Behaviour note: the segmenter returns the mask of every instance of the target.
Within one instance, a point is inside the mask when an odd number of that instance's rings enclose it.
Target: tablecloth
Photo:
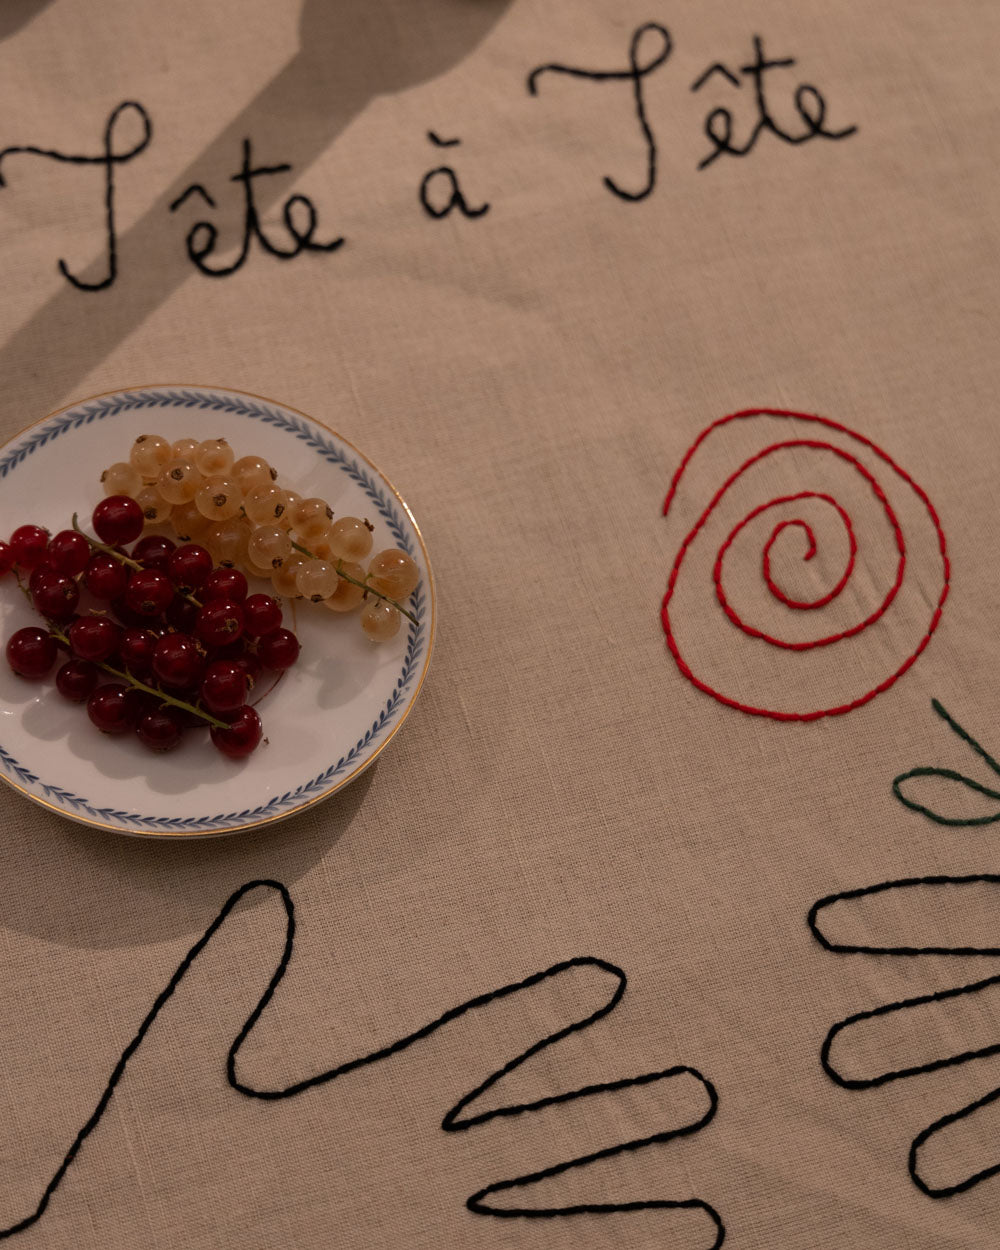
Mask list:
[[[195,383],[231,387],[291,404],[342,433],[387,471],[417,516],[436,572],[439,624],[430,674],[407,726],[357,783],[289,821],[225,840],[129,839],[74,825],[7,789],[1,794],[0,1227],[27,1247],[627,1247],[935,1250],[995,1244],[1000,1232],[997,987],[997,538],[998,7],[983,0],[651,5],[641,0],[386,0],[286,3],[10,0],[0,18],[0,431],[7,437],[67,403],[128,386]]]

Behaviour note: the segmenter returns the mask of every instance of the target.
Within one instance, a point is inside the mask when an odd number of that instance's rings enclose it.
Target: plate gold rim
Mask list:
[[[219,384],[163,382],[120,386],[75,400],[28,424],[1,444],[0,451],[9,447],[34,429],[72,409],[111,396],[152,389],[185,389],[227,393],[261,401],[293,413],[321,429],[347,447],[385,483],[407,516],[419,543],[427,573],[430,611],[426,649],[418,682],[397,721],[381,743],[366,760],[321,793],[288,810],[252,823],[192,831],[132,829],[79,816],[36,794],[0,772],[0,780],[33,803],[75,823],[125,836],[148,839],[192,840],[227,836],[259,829],[288,819],[326,800],[348,785],[376,761],[408,718],[425,681],[429,668],[436,634],[436,589],[432,566],[421,530],[411,510],[400,492],[379,466],[340,433],[311,415],[287,403],[258,393]]]

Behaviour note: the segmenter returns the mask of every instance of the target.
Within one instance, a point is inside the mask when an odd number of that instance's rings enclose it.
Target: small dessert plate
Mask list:
[[[323,497],[338,515],[362,516],[374,524],[374,552],[391,546],[405,549],[420,569],[420,582],[406,605],[415,616],[389,641],[373,645],[362,632],[356,613],[338,615],[320,606],[300,604],[284,615],[303,645],[300,660],[258,703],[266,740],[248,759],[236,763],[218,753],[201,730],[189,731],[175,751],[154,755],[131,735],[110,738],[94,729],[83,706],[71,704],[58,694],[53,680],[26,682],[0,661],[0,777],[27,798],[74,821],[126,834],[163,837],[192,837],[232,833],[284,819],[329,797],[352,781],[384,750],[408,716],[428,670],[435,628],[434,583],[423,539],[406,503],[385,476],[347,441],[302,413],[277,402],[231,390],[188,386],[153,386],[102,395],[73,405],[30,427],[0,449],[3,535],[28,522],[56,531],[69,527],[74,510],[86,529],[92,509],[102,496],[99,474],[112,462],[124,459],[137,435],[154,432],[172,441],[184,437],[227,438],[237,456],[261,455],[279,472],[279,480],[305,496]],[[40,619],[7,577],[0,598],[2,638]]]

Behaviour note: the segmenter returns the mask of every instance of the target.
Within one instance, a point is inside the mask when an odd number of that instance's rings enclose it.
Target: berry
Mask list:
[[[170,555],[166,571],[178,590],[189,592],[197,590],[213,571],[213,560],[207,549],[195,543],[187,543],[175,549]]]
[[[84,702],[95,688],[99,678],[99,670],[94,664],[86,660],[77,658],[65,661],[57,671],[55,680],[58,691],[68,700],[74,702]]]
[[[224,715],[238,712],[246,698],[248,681],[246,672],[237,661],[223,659],[213,661],[206,670],[200,689],[200,697],[207,710],[215,715]]]
[[[396,607],[379,599],[372,599],[364,608],[360,617],[360,623],[363,630],[373,642],[386,641],[398,632],[401,622],[400,613]]]
[[[398,549],[388,549],[380,552],[371,559],[368,568],[368,574],[371,585],[377,590],[393,599],[400,601],[405,600],[417,586],[420,576],[418,567],[407,553]]]
[[[170,750],[177,746],[182,737],[182,726],[175,709],[159,706],[144,712],[140,717],[136,726],[136,733],[140,741],[149,749],[158,752]]]
[[[245,495],[243,503],[244,512],[249,522],[255,525],[279,525],[286,510],[288,501],[285,491],[271,482],[252,487]]]
[[[371,527],[362,519],[350,515],[336,520],[331,527],[328,539],[332,555],[337,559],[357,562],[369,555],[373,544]]]
[[[128,583],[128,571],[125,565],[107,553],[96,553],[90,559],[85,569],[83,577],[86,587],[95,598],[106,601],[118,599],[124,592]]]
[[[117,682],[100,686],[92,692],[87,701],[87,710],[92,723],[102,732],[115,735],[128,731],[134,725],[138,708],[134,698],[129,698],[130,688]]]
[[[279,628],[283,619],[280,604],[273,598],[264,594],[255,594],[247,598],[243,606],[245,621],[245,632],[249,638],[259,638]]]
[[[247,599],[248,585],[245,575],[237,569],[220,567],[211,572],[199,588],[199,596],[204,603],[219,598],[242,604]]]
[[[296,577],[296,589],[298,594],[314,603],[320,603],[335,593],[341,580],[334,565],[321,559],[305,560],[298,570]]]
[[[31,679],[40,679],[48,674],[56,660],[58,651],[55,639],[44,630],[38,627],[29,626],[16,631],[9,640],[6,646],[6,655],[11,668],[18,675]]]
[[[0,576],[10,571],[13,567],[16,561],[16,557],[13,548],[6,542],[0,541]]]
[[[230,446],[224,438],[216,438],[203,441],[198,444],[193,453],[193,458],[197,468],[200,473],[207,476],[226,474],[234,463],[234,454]]]
[[[146,568],[156,569],[166,573],[169,557],[175,549],[175,545],[172,540],[162,535],[147,535],[139,540],[133,549],[131,554],[133,559],[139,562]]]
[[[253,456],[246,456],[236,461],[229,471],[245,494],[256,485],[269,484],[276,479],[277,473],[263,459]]]
[[[16,563],[26,570],[32,569],[44,559],[47,550],[49,537],[48,531],[38,526],[29,524],[18,527],[11,536],[10,545],[14,552]]]
[[[296,500],[289,509],[289,517],[292,527],[306,544],[326,535],[331,531],[333,522],[333,512],[327,503],[318,496]]]
[[[92,524],[101,541],[111,545],[130,543],[139,537],[142,532],[144,521],[142,508],[135,500],[126,495],[113,495],[106,497],[97,504],[92,515]]]
[[[122,634],[121,628],[106,616],[85,616],[79,618],[69,627],[68,635],[73,653],[82,659],[98,662],[104,661],[113,655],[118,648]]]
[[[230,758],[239,759],[246,757],[254,751],[261,740],[262,730],[259,716],[252,707],[245,705],[239,711],[231,722],[224,728],[213,726],[210,731],[211,739],[218,750]]]
[[[141,680],[151,672],[153,651],[158,637],[151,630],[139,627],[130,627],[123,632],[119,645],[119,655],[122,666],[128,671]]]
[[[172,601],[165,612],[165,620],[170,627],[184,633],[194,633],[200,605],[178,595]]]
[[[244,631],[244,607],[230,600],[216,599],[203,605],[198,614],[196,625],[197,636],[208,646],[223,646],[240,638]]]
[[[56,534],[50,542],[46,560],[57,572],[70,576],[76,576],[84,570],[90,558],[90,545],[83,535],[73,530],[63,530]]]
[[[264,666],[275,671],[283,671],[293,666],[299,656],[300,646],[295,634],[283,627],[269,633],[259,640],[256,653]]]
[[[212,476],[200,485],[194,497],[197,508],[207,520],[217,522],[232,518],[239,514],[242,504],[242,491],[236,482],[222,476]]]
[[[154,481],[162,468],[173,456],[171,445],[164,437],[154,434],[144,434],[137,437],[130,450],[129,462],[145,481]]]
[[[132,573],[128,580],[124,597],[127,605],[141,616],[150,618],[158,616],[167,608],[174,596],[174,587],[166,574],[154,569],[143,569]]]
[[[257,655],[251,651],[247,651],[233,660],[246,675],[248,689],[252,690],[261,673],[263,666]]]
[[[39,588],[51,577],[55,574],[55,570],[47,559],[34,567],[31,572],[28,581],[28,589],[31,594],[35,595]]]
[[[134,611],[126,602],[123,596],[111,602],[110,607],[116,619],[124,626],[128,628],[147,628],[150,619]]]
[[[337,613],[354,611],[362,601],[365,595],[365,587],[356,583],[364,581],[365,571],[361,565],[352,562],[340,561],[338,566],[342,572],[356,580],[348,581],[346,577],[340,577],[336,588],[331,596],[324,600],[324,606]]]
[[[183,457],[174,457],[164,465],[156,481],[156,488],[165,500],[172,505],[181,505],[192,501],[203,481],[203,475],[192,461]]]
[[[69,620],[75,613],[79,600],[79,589],[74,579],[61,573],[52,572],[45,578],[33,593],[33,602],[38,611],[48,619],[61,622]]]
[[[152,667],[155,674],[165,684],[178,689],[184,689],[195,686],[198,682],[204,667],[203,657],[194,638],[182,633],[172,633],[161,636],[153,646]]]
[[[126,495],[134,498],[141,488],[143,481],[141,474],[130,464],[119,461],[108,466],[101,474],[100,481],[105,495]]]
[[[255,528],[248,539],[247,555],[250,562],[256,569],[270,573],[281,568],[285,560],[292,555],[292,540],[285,530],[275,525],[263,525]]]

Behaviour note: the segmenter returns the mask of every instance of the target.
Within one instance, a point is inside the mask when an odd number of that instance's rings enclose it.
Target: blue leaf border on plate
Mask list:
[[[396,544],[415,558],[412,538],[397,509],[395,500],[361,463],[297,415],[248,396],[182,388],[152,388],[118,393],[91,400],[57,415],[30,432],[0,460],[0,481],[6,478],[35,451],[68,432],[120,414],[159,406],[231,413],[268,424],[293,434],[360,486],[389,527]],[[417,673],[427,642],[426,612],[427,598],[422,581],[408,602],[419,623],[410,625],[402,667],[391,694],[371,726],[351,749],[320,775],[258,807],[200,817],[152,817],[111,807],[99,807],[61,787],[43,781],[0,745],[0,762],[7,774],[24,786],[37,788],[46,798],[102,824],[112,823],[150,832],[193,832],[261,823],[292,811],[324,793],[335,779],[358,761],[363,752],[386,733],[404,704],[404,698]]]

